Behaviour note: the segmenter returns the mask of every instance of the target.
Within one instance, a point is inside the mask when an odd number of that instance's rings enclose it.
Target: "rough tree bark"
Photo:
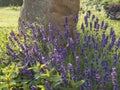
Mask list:
[[[50,22],[55,28],[55,26],[59,26],[60,30],[60,31],[64,31],[62,30],[63,28],[63,23],[65,19],[65,16],[69,17],[68,18],[68,24],[71,30],[71,34],[73,30],[72,29],[77,25],[74,22],[74,16],[77,15],[75,14],[79,12],[79,0],[23,0],[23,4],[21,10],[19,20],[19,29],[23,29],[23,24],[22,26],[21,21],[27,22],[30,23],[35,21],[37,16],[42,22],[43,18],[45,18],[47,22]]]

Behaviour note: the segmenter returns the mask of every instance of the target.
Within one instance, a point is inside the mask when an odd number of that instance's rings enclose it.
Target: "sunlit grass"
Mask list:
[[[7,37],[10,31],[12,30],[17,31],[18,21],[20,7],[14,7],[16,8],[12,7],[0,7],[0,60],[3,59],[4,55],[3,54],[5,53],[3,53],[5,50],[5,44],[7,41]]]
[[[17,23],[19,14],[19,7],[18,9],[14,9],[10,7],[0,7],[0,27],[7,27],[16,28],[17,27]]]

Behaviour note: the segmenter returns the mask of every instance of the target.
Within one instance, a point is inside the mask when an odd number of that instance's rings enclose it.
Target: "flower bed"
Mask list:
[[[7,68],[1,69],[1,78],[2,76],[1,82],[2,84],[6,84],[6,86],[1,87],[4,88],[20,90],[41,90],[39,89],[46,90],[119,90],[119,83],[120,83],[119,79],[119,75],[120,71],[118,70],[119,68],[120,63],[119,62],[119,58],[120,38],[116,38],[116,34],[112,26],[110,30],[108,30],[109,24],[104,22],[105,21],[99,22],[99,18],[94,15],[91,15],[90,11],[88,11],[84,17],[84,21],[81,25],[81,28],[79,33],[77,29],[74,30],[74,38],[72,38],[70,33],[69,30],[69,26],[67,26],[67,16],[64,24],[65,32],[64,30],[64,35],[60,33],[59,28],[53,29],[51,24],[49,24],[48,28],[50,29],[46,31],[46,30],[43,25],[40,25],[36,23],[33,23],[26,27],[26,33],[21,30],[21,35],[17,34],[17,35],[12,31],[10,34],[9,41],[10,41],[6,46],[7,50],[7,54],[9,57],[9,62],[8,60],[9,65],[5,63],[3,63],[9,66],[5,67]],[[78,18],[79,17],[75,16],[75,23]]]

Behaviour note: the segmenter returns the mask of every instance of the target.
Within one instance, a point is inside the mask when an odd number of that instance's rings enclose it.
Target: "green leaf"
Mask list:
[[[25,80],[25,79],[21,81],[21,83],[22,85],[27,84],[31,81],[29,80]]]
[[[62,83],[62,80],[60,76],[53,76],[49,78],[52,83],[53,81],[52,87],[54,88]]]
[[[45,86],[43,85],[37,85],[38,88],[40,88],[40,90],[45,90]]]
[[[27,70],[31,70],[31,69],[35,72],[37,73],[41,70],[37,67],[35,66],[33,67],[31,67]]]
[[[57,76],[55,75],[50,77],[50,81],[57,82],[62,82],[61,76]]]
[[[69,79],[69,82],[72,87],[76,87],[76,84],[73,80]]]
[[[44,64],[39,67],[42,68],[43,68],[47,65]]]
[[[8,85],[4,82],[0,82],[0,90],[4,89],[2,88],[7,88]]]
[[[54,82],[52,85],[53,88],[55,88],[63,82]]]
[[[40,74],[38,73],[36,73],[35,76],[36,79],[39,79],[40,78]]]
[[[36,67],[39,67],[40,65],[40,63],[38,61],[36,64]]]
[[[11,80],[13,81],[10,81],[10,85],[16,85],[16,81],[15,80]]]
[[[46,68],[46,74],[49,78],[50,77],[50,73]]]
[[[50,77],[46,74],[40,74],[40,78],[48,79],[46,78]]]
[[[85,81],[83,80],[76,82],[72,81],[74,80],[69,80],[71,86],[75,88],[76,88],[83,84]]]
[[[5,76],[0,76],[0,80],[4,80],[5,78]]]
[[[61,87],[60,90],[76,90],[76,88],[71,88]]]
[[[23,85],[23,90],[30,90],[29,86],[26,84]]]
[[[84,83],[85,83],[85,80],[81,80],[81,81],[76,82],[76,87],[78,87]]]

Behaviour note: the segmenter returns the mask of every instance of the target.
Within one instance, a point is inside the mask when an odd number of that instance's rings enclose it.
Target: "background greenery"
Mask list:
[[[11,5],[18,6],[22,5],[23,0],[0,0],[0,6],[7,6]]]

